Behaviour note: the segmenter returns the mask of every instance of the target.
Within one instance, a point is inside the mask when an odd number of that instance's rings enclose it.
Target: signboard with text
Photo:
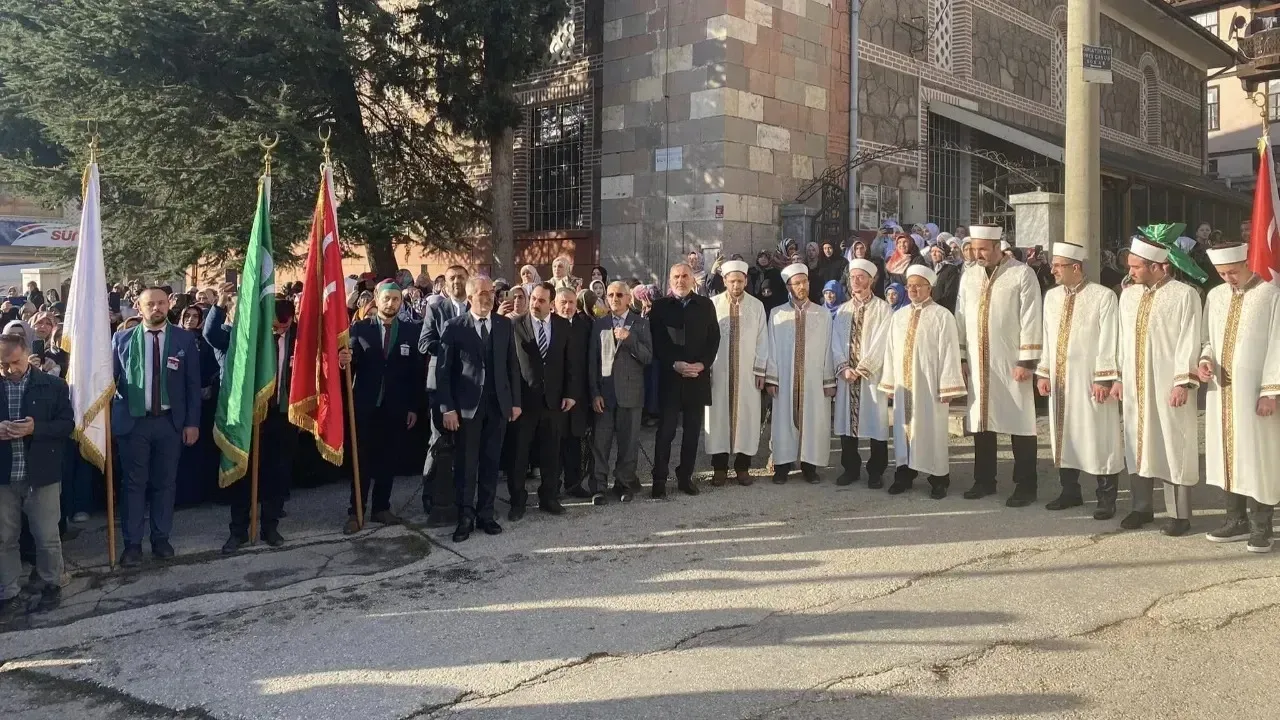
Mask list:
[[[1083,58],[1082,70],[1083,78],[1086,83],[1112,84],[1112,48],[1085,44],[1082,48]]]
[[[70,223],[64,220],[35,220],[15,218],[0,218],[0,247],[32,247],[65,248],[75,247],[77,243],[79,227],[77,223]]]

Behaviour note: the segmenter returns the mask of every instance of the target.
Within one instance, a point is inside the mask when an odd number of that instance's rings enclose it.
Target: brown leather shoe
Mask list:
[[[736,472],[735,478],[737,483],[741,486],[749,486],[753,484],[754,480],[749,474],[748,470],[740,470]]]
[[[344,535],[350,535],[354,534],[360,530],[360,526],[357,518],[353,515],[348,517],[342,531]]]
[[[724,486],[727,482],[727,470],[717,469],[713,471],[713,475],[710,481],[710,485],[716,487]]]

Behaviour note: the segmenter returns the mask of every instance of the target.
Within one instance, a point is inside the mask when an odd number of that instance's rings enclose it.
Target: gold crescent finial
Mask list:
[[[332,126],[329,124],[324,124],[319,127],[318,135],[323,145],[323,155],[325,164],[329,164],[331,159],[330,144],[332,136]]]
[[[270,137],[265,133],[259,135],[258,142],[263,151],[264,175],[270,176],[271,172],[271,157],[274,150],[279,144],[280,140],[278,133],[273,133]]]

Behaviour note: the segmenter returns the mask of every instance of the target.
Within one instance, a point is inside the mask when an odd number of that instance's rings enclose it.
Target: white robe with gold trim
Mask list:
[[[834,318],[832,336],[832,351],[837,381],[835,404],[834,433],[839,435],[888,441],[892,419],[889,410],[888,395],[878,389],[893,309],[885,300],[873,296],[865,303],[852,299],[840,306]],[[851,368],[858,374],[852,383],[845,380],[843,375],[845,368]]]
[[[765,308],[759,300],[744,292],[736,308],[732,305],[729,293],[725,291],[712,298],[719,326],[721,341],[711,370],[712,404],[705,411],[704,434],[705,449],[708,454],[739,453],[754,456],[758,450],[761,427],[761,391],[756,389],[755,380],[765,376],[769,348]]]
[[[1042,310],[1040,286],[1034,272],[1023,263],[1006,258],[989,276],[983,266],[975,265],[966,270],[961,278],[956,305],[956,319],[960,335],[961,356],[967,362],[971,392],[966,424],[970,432],[984,432],[1028,436],[1036,435],[1034,390],[1032,381],[1018,382],[1013,379],[1013,371],[1019,362],[1039,361],[1042,353]]]
[[[1123,386],[1123,412],[1126,465],[1129,473],[1182,485],[1195,485],[1198,481],[1198,414],[1195,388],[1200,385],[1195,375],[1201,340],[1201,304],[1197,290],[1186,284],[1166,278],[1152,289],[1139,285],[1127,287],[1120,296],[1120,373]],[[1188,401],[1180,408],[1170,407],[1169,400],[1173,387],[1188,384]]]
[[[1244,292],[1237,293],[1225,284],[1211,289],[1206,299],[1205,320],[1207,339],[1200,355],[1213,361],[1216,372],[1208,386],[1206,412],[1206,477],[1207,483],[1270,505],[1280,503],[1280,412],[1264,418],[1256,415],[1256,402],[1263,396],[1280,397],[1280,289],[1256,277]]]
[[[820,466],[827,466],[830,451],[831,401],[824,394],[824,389],[835,388],[834,369],[830,347],[831,315],[825,307],[809,302],[801,313],[789,302],[772,310],[769,319],[769,354],[765,381],[778,387],[772,407],[771,449],[775,466],[798,461]]]
[[[898,310],[892,316],[880,384],[881,391],[893,395],[894,439],[895,466],[905,466],[931,476],[949,475],[948,426],[949,407],[943,400],[965,396],[966,390],[961,370],[957,325],[951,313],[930,300],[919,306],[913,304]]]
[[[1115,292],[1096,283],[1086,282],[1074,293],[1061,286],[1051,288],[1044,298],[1044,329],[1043,354],[1035,375],[1050,380],[1050,437],[1055,464],[1061,468],[1073,468],[1096,476],[1117,474],[1125,468],[1119,402],[1098,403],[1093,399],[1092,390],[1094,382],[1112,382],[1119,379],[1117,341],[1118,300]]]

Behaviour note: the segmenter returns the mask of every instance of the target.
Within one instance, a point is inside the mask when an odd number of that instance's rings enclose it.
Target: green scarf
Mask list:
[[[1142,236],[1164,248],[1168,251],[1168,262],[1188,277],[1203,285],[1208,279],[1207,273],[1177,245],[1176,240],[1186,228],[1185,223],[1173,223],[1171,224],[1155,224],[1142,227],[1138,229]]]
[[[138,325],[130,338],[129,362],[125,369],[129,409],[131,417],[145,417],[149,409],[149,399],[146,393],[145,381],[146,369],[146,343],[150,341],[148,329],[143,325]],[[169,397],[167,384],[168,362],[172,341],[174,326],[166,323],[163,349],[160,360],[161,374],[155,381],[160,383],[161,406],[169,405]]]
[[[398,322],[398,317],[392,320],[389,339],[383,348],[384,358],[389,359],[397,341],[399,320]],[[376,405],[377,407],[381,407],[385,390],[385,365]],[[378,330],[380,339],[383,337],[384,327],[380,317],[376,316],[373,321],[375,326]]]

